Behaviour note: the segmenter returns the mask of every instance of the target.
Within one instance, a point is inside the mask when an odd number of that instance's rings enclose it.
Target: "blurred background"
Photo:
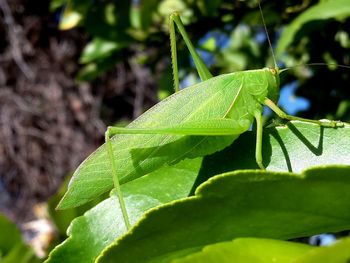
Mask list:
[[[72,173],[79,163],[103,142],[106,125],[125,125],[156,103],[173,93],[168,25],[168,17],[173,11],[178,11],[196,48],[214,75],[274,65],[257,2],[253,0],[127,0],[123,1],[103,0],[0,0],[0,214],[0,229],[16,229],[19,241],[21,237],[13,222],[25,233],[25,239],[31,241],[37,236],[35,228],[31,223],[42,220],[47,224],[47,243],[63,237],[71,219],[85,211],[89,206],[61,214],[54,211],[54,207]],[[321,19],[318,14],[307,14],[308,18],[299,24],[296,32],[288,42],[283,32],[294,21],[313,7],[330,1],[301,0],[273,1],[261,1],[266,24],[274,49],[278,50],[277,56],[279,68],[293,67],[282,75],[281,95],[280,104],[288,113],[314,119],[326,118],[350,121],[350,68],[341,68],[336,65],[350,66],[350,18],[349,3],[343,0],[344,8],[328,8]],[[182,40],[178,37],[178,55],[181,83],[183,88],[199,81],[191,58]],[[329,63],[329,66],[305,66],[305,63],[320,63]],[[0,239],[0,250],[4,256],[10,251],[9,245],[1,248]],[[268,111],[265,117],[267,124],[272,121]],[[44,256],[48,247],[44,247],[40,256]],[[52,197],[61,188],[61,192]]]

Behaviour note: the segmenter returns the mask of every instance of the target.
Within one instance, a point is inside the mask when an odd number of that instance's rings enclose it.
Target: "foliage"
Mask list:
[[[0,262],[5,263],[32,263],[41,262],[36,257],[33,250],[27,245],[26,245],[22,239],[21,234],[16,225],[0,213],[0,227],[1,231],[0,240]]]
[[[191,155],[192,146],[180,140],[156,140],[154,135],[141,139],[134,135],[123,135],[113,142],[114,147],[131,154],[128,158],[118,160],[118,168],[123,169],[122,190],[132,225],[129,231],[124,225],[115,191],[111,192],[110,197],[73,221],[68,230],[68,239],[52,251],[47,262],[195,262],[204,257],[220,258],[228,248],[232,254],[224,259],[253,257],[254,262],[269,262],[270,257],[277,258],[282,262],[311,262],[317,259],[323,263],[328,257],[346,263],[350,256],[344,248],[350,246],[348,237],[329,248],[318,248],[281,240],[300,238],[321,233],[350,230],[349,195],[350,126],[327,128],[304,122],[293,122],[266,130],[263,140],[263,156],[267,171],[256,170],[253,141],[255,137],[254,132],[248,132],[236,139],[241,131],[234,138],[220,137],[213,143]],[[93,38],[82,54],[80,62],[88,64],[80,75],[80,79],[91,79],[111,67],[126,54],[138,53],[151,47],[163,47],[164,37],[162,31],[169,14],[176,9],[180,10],[199,48],[211,54],[216,62],[212,67],[216,73],[260,67],[272,59],[268,54],[266,40],[257,43],[254,39],[262,30],[261,26],[252,29],[246,26],[257,25],[256,3],[249,1],[242,8],[238,2],[214,1],[144,1],[137,3],[124,2],[120,4],[110,2],[86,3],[76,0],[72,0],[68,12],[78,12],[80,17],[73,24],[80,22]],[[101,147],[78,168],[69,185],[67,193],[59,204],[60,208],[74,207],[92,200],[113,188],[105,146]],[[299,58],[301,47],[305,48],[313,33],[303,28],[316,20],[324,26],[338,22],[328,20],[329,16],[317,16],[330,2],[324,1],[316,7],[319,12],[307,11],[289,25],[298,24],[299,30],[289,31],[280,37],[278,46],[287,47],[293,40],[296,48],[288,48],[289,53],[283,58],[285,63],[307,62],[312,56],[305,58],[309,53],[305,50]],[[292,18],[291,12],[298,13],[309,6],[298,6],[288,9],[276,3],[262,3],[268,26],[274,25],[278,28]],[[198,105],[186,104],[188,97],[179,97],[179,102],[167,116],[146,113],[134,122],[149,125],[168,124],[167,118],[173,118],[177,123],[176,114],[182,104],[181,115],[196,112]],[[138,56],[139,63],[153,65],[164,56],[160,48],[156,55]],[[216,31],[230,37],[226,47],[217,43],[218,38],[202,37],[209,31]],[[334,58],[329,44],[326,56],[321,52],[327,63]],[[191,71],[191,65],[182,57],[181,61],[186,74]],[[146,162],[153,158],[163,165],[157,167]],[[304,78],[303,71],[297,68],[295,73],[300,79]],[[225,102],[211,94],[215,98],[218,108]],[[338,88],[337,101],[342,101],[342,91]],[[334,108],[328,111],[319,111],[314,115],[335,112]],[[340,115],[338,108],[337,116],[343,117],[347,111],[346,106]],[[344,8],[341,15],[344,20],[349,15]],[[150,112],[155,112],[165,104],[161,103]],[[181,162],[175,156],[190,157]],[[327,7],[329,13],[333,7],[339,10],[336,4]],[[338,60],[346,65],[346,55]],[[262,251],[252,255],[250,248]],[[342,45],[347,46],[343,30]],[[340,74],[339,80],[349,78],[344,74]],[[212,104],[208,111],[217,110]],[[191,136],[192,142],[199,138]],[[342,4],[342,0],[333,1]],[[341,31],[336,26],[337,34]],[[348,23],[342,19],[341,24]],[[234,143],[225,149],[235,139]]]
[[[223,0],[209,1],[173,0],[151,1],[127,1],[121,4],[113,1],[102,1],[97,4],[92,1],[69,0],[68,11],[79,14],[80,19],[68,27],[80,25],[91,37],[91,41],[82,53],[80,60],[84,66],[77,78],[89,80],[102,74],[128,58],[134,57],[136,62],[151,69],[159,86],[161,99],[172,93],[172,87],[167,80],[171,80],[168,45],[164,45],[168,40],[168,16],[175,11],[179,11],[191,34],[191,38],[215,75],[234,71],[258,68],[273,64],[269,48],[256,1],[227,1]],[[347,0],[323,1],[316,5],[317,0],[309,0],[296,5],[294,1],[262,1],[262,6],[268,30],[274,46],[277,46],[278,58],[282,66],[292,67],[296,65],[315,62],[336,63],[349,65],[349,13]],[[349,97],[349,91],[344,87],[344,83],[349,83],[349,71],[344,69],[334,70],[334,66],[330,70],[325,67],[297,67],[285,74],[284,84],[298,79],[297,95],[307,98],[312,104],[304,115],[310,118],[335,118],[349,121],[350,103],[345,98]],[[184,46],[179,44],[179,58],[182,76],[193,76],[193,67]],[[51,5],[53,10],[65,2],[62,0],[54,0]],[[282,28],[286,29],[281,36]]]
[[[206,245],[224,241],[239,237],[260,237],[280,239],[288,239],[310,235],[324,231],[336,231],[349,229],[350,225],[348,205],[350,198],[348,189],[350,167],[326,167],[308,169],[299,175],[288,173],[282,173],[259,171],[239,171],[226,173],[212,178],[197,188],[195,196],[174,202],[150,211],[136,224],[132,230],[109,246],[101,255],[96,262],[111,262],[127,260],[129,262],[169,262],[173,259],[193,253]]]

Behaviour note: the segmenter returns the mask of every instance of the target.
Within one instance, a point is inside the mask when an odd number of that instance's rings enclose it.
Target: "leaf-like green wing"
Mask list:
[[[321,1],[316,5],[310,8],[297,17],[291,24],[287,26],[283,32],[281,37],[278,43],[276,51],[277,56],[281,56],[292,42],[295,36],[304,24],[313,20],[321,20],[332,19],[336,18],[339,19],[343,19],[350,16],[350,5],[348,0],[332,0],[330,1]]]
[[[242,108],[245,102],[248,106],[257,105],[252,96],[247,96],[247,90],[242,89],[242,77],[238,74],[233,73],[213,78],[181,91],[160,102],[129,125],[130,128],[159,128],[172,126],[186,122],[202,121],[213,119],[223,118],[234,101],[242,106],[235,108],[235,114],[242,117],[237,119],[239,130],[235,131],[237,135],[229,136],[213,136],[207,137],[201,136],[165,135],[144,134],[136,135],[117,135],[112,138],[113,149],[116,160],[117,169],[121,183],[130,181],[149,173],[165,164],[173,164],[187,157],[196,157],[209,154],[222,149],[230,144],[239,134],[248,129],[253,117],[247,114],[246,108]],[[62,209],[83,204],[101,194],[112,189],[113,185],[107,154],[104,145],[98,149],[80,165],[73,176],[66,194],[58,206]]]
[[[224,241],[228,241],[238,237],[258,237],[282,239],[288,239],[312,235],[320,233],[346,230],[350,229],[350,166],[318,167],[307,170],[300,174],[269,172],[258,170],[239,171],[216,176],[206,182],[198,188],[195,196],[171,203],[152,210],[124,236],[106,249],[99,258],[98,263],[115,262],[167,262],[172,259],[200,249],[206,245]]]

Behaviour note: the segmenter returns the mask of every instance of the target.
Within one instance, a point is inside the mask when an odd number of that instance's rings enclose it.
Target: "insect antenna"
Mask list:
[[[324,63],[320,62],[318,63],[310,63],[295,65],[294,66],[285,68],[280,70],[280,74],[281,73],[285,71],[290,70],[296,67],[309,66],[337,66],[335,67],[350,69],[350,66],[343,65],[335,63]]]
[[[273,49],[272,45],[268,32],[265,21],[263,13],[260,2],[260,0],[258,2],[258,4],[261,15],[264,28],[267,38],[270,48],[272,56],[274,63],[275,68],[278,68],[276,59]]]

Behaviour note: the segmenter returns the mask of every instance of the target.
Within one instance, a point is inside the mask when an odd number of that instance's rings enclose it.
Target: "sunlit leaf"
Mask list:
[[[150,211],[143,218],[133,229],[106,249],[100,257],[98,262],[130,262],[167,262],[172,259],[197,251],[210,244],[231,240],[238,237],[259,237],[279,239],[288,239],[307,236],[325,232],[348,230],[350,226],[350,166],[331,166],[329,167],[317,167],[306,170],[300,174],[271,172],[258,170],[237,171],[216,176],[207,181],[198,188],[195,196],[171,203]]]

